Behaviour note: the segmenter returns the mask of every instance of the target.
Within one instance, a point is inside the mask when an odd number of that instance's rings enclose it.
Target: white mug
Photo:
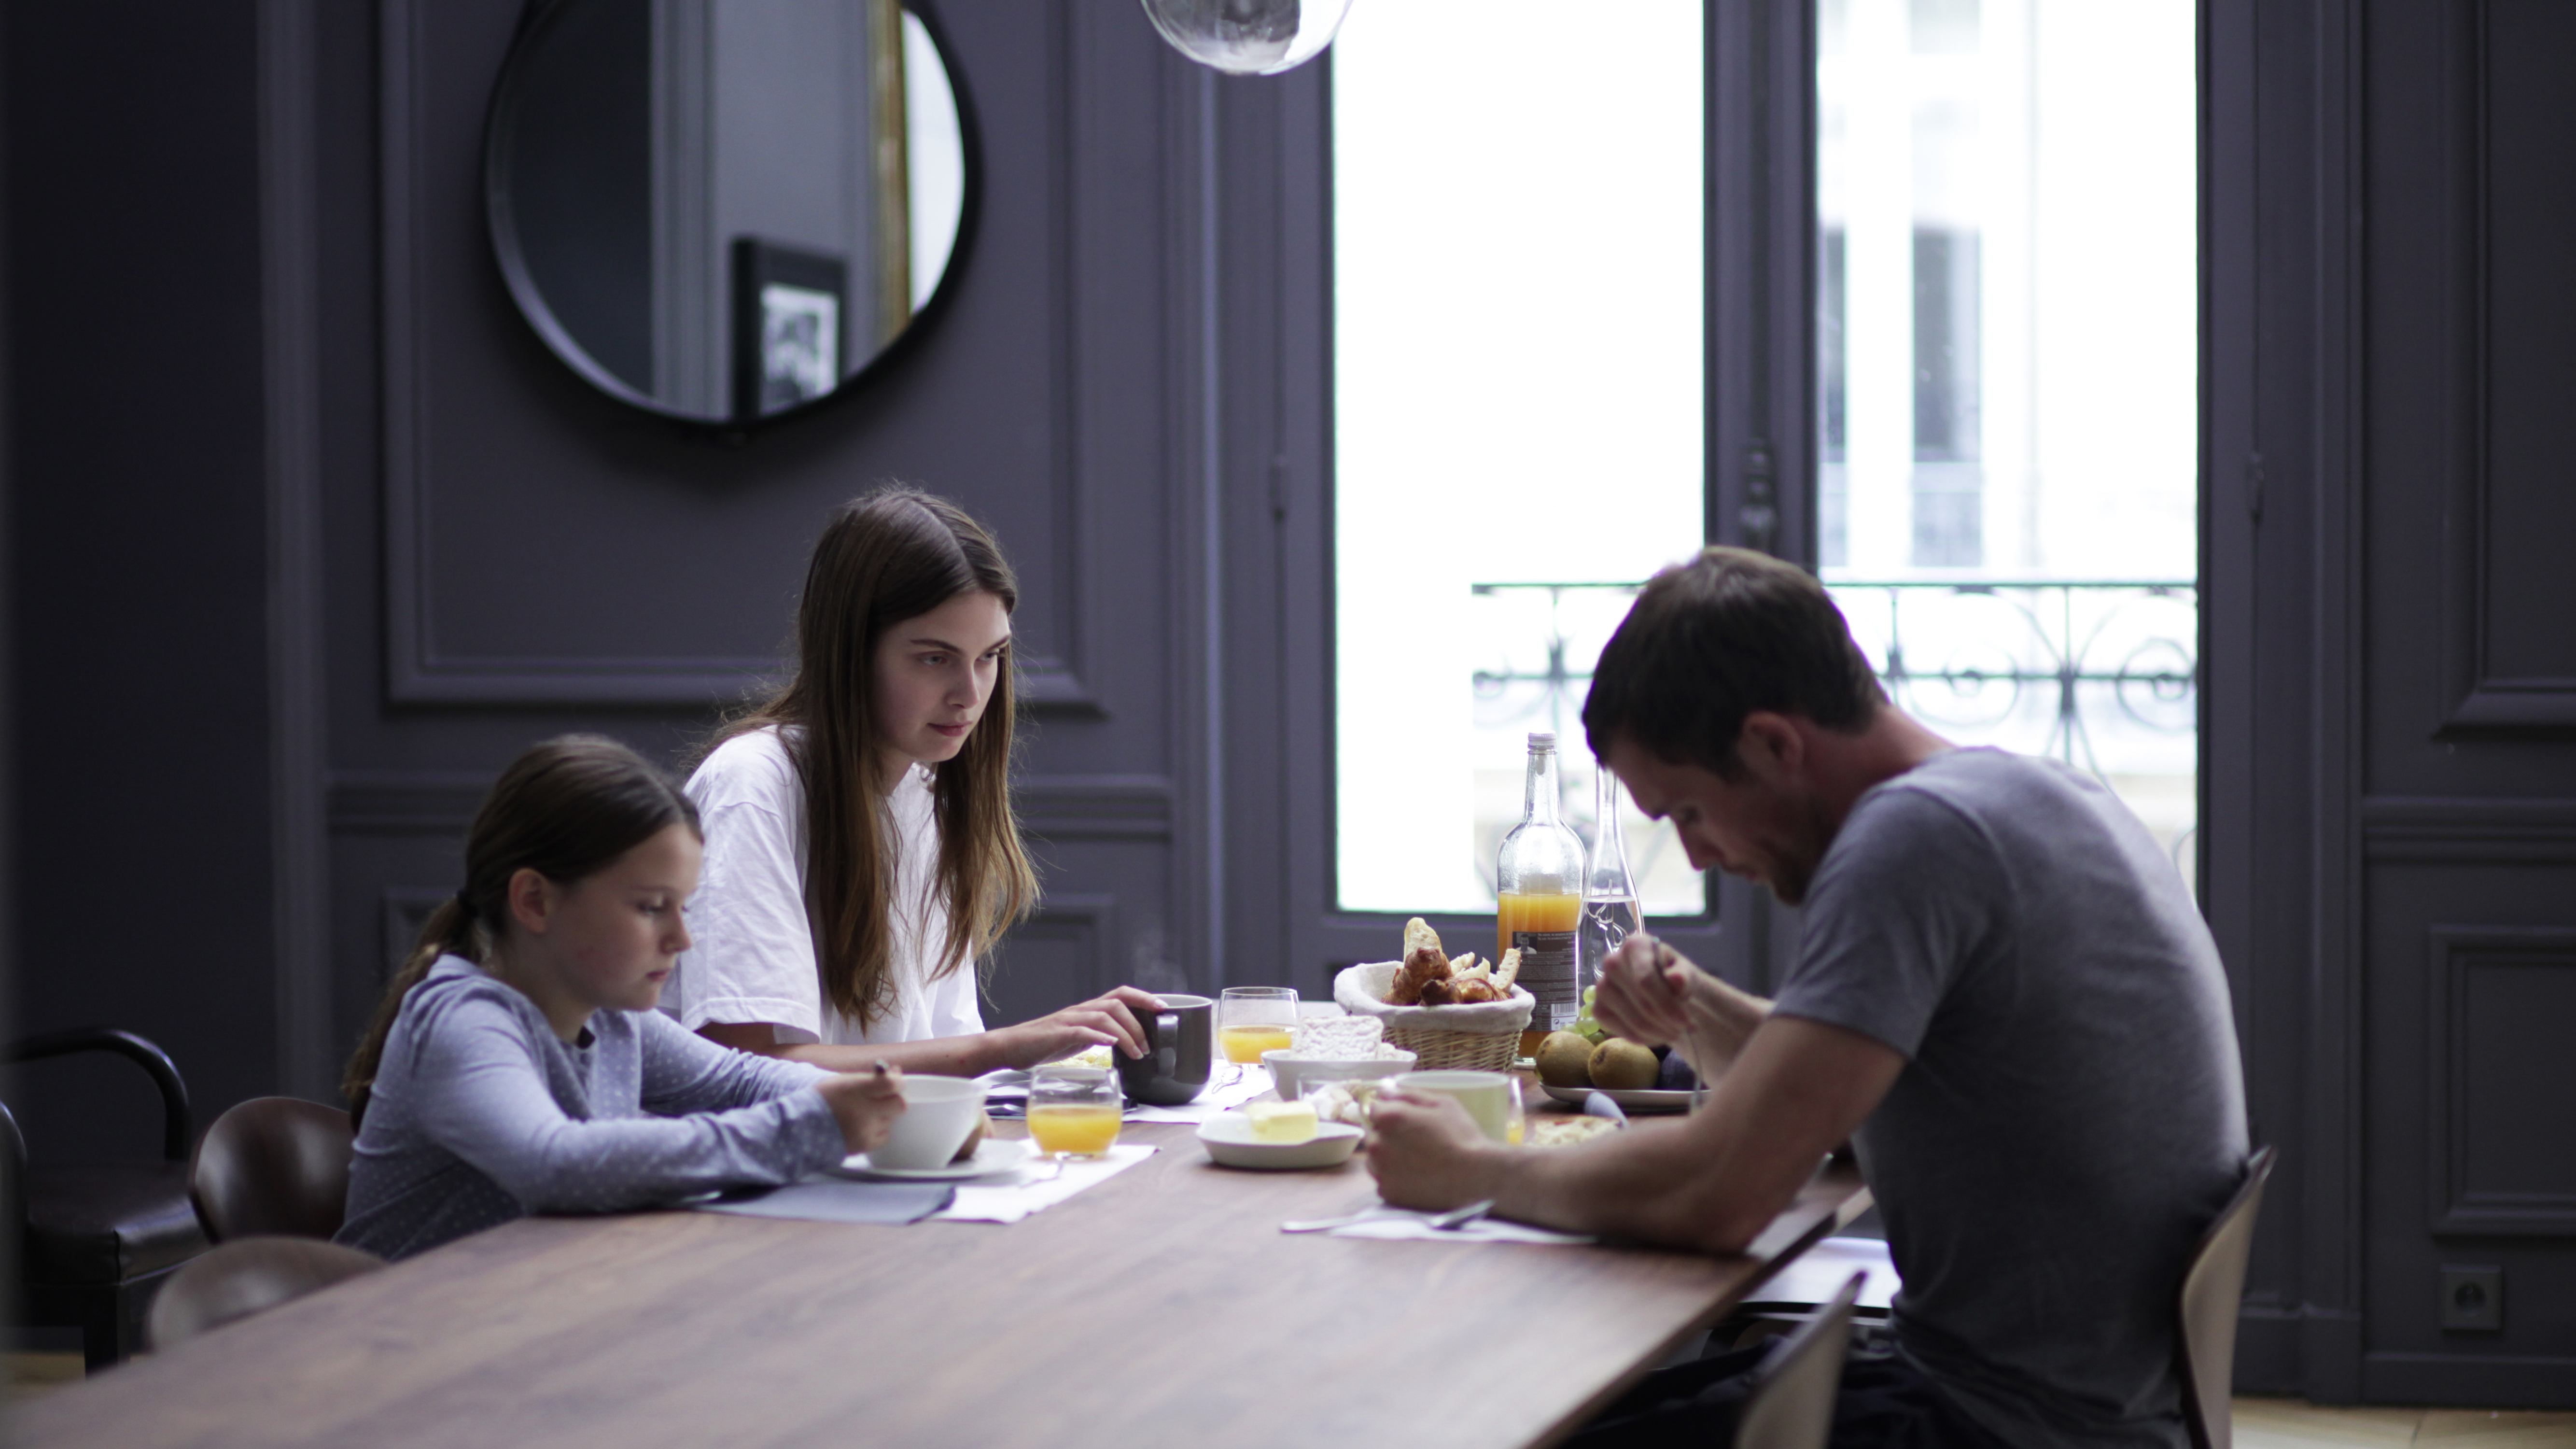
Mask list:
[[[948,1165],[971,1132],[985,1101],[985,1085],[967,1078],[906,1074],[901,1081],[907,1109],[896,1117],[887,1140],[867,1154],[871,1167],[896,1170],[930,1170]]]
[[[1507,1143],[1511,1081],[1504,1074],[1486,1071],[1436,1070],[1405,1073],[1393,1079],[1396,1090],[1419,1095],[1445,1095],[1459,1102],[1489,1138],[1497,1143]]]

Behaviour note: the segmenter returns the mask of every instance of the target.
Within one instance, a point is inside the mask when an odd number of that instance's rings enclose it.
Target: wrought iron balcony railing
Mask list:
[[[2191,581],[1954,580],[1829,580],[1827,584],[1892,698],[1901,708],[1962,743],[1990,743],[2053,757],[2100,777],[2191,776],[2197,769],[2197,587]],[[1599,652],[1640,586],[1633,583],[1476,584],[1483,662],[1473,675],[1479,732],[1552,727],[1562,736],[1579,727],[1579,711]]]

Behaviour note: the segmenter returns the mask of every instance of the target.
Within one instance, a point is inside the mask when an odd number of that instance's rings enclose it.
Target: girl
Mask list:
[[[695,809],[668,779],[617,742],[571,735],[533,746],[503,773],[478,813],[466,845],[466,886],[437,910],[386,995],[344,1082],[358,1126],[346,1219],[335,1240],[394,1260],[530,1212],[629,1209],[709,1187],[788,1182],[882,1141],[903,1105],[899,1075],[840,1076],[723,1050],[675,1026],[654,1009],[676,956],[690,944],[680,908],[697,887],[702,845]]]
[[[696,944],[680,962],[674,1008],[683,1024],[724,1045],[851,1072],[885,1059],[911,1070],[972,1077],[999,1067],[1029,1067],[1109,1042],[1141,1057],[1144,1043],[1133,1012],[1160,1002],[1131,986],[1020,1025],[985,1031],[977,1003],[976,963],[1035,902],[1038,889],[1012,815],[1007,785],[1014,719],[1008,650],[1017,583],[992,538],[955,505],[913,489],[890,487],[839,509],[813,551],[797,621],[798,673],[784,689],[722,733],[686,786],[707,824],[706,882],[692,909]]]

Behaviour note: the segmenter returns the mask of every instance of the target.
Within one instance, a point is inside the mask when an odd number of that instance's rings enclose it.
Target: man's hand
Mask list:
[[[1702,1110],[1676,1122],[1636,1125],[1575,1148],[1521,1151],[1489,1144],[1455,1102],[1380,1097],[1367,1161],[1388,1203],[1436,1211],[1492,1198],[1497,1216],[1526,1223],[1714,1253],[1740,1253],[1791,1203],[1828,1151],[1867,1118],[1903,1069],[1906,1059],[1892,1047],[1854,1031],[1793,1016],[1765,1022]]]
[[[1145,1038],[1135,1013],[1160,1011],[1162,1002],[1150,993],[1131,986],[1121,986],[1106,995],[992,1033],[1005,1065],[1025,1069],[1071,1056],[1095,1046],[1113,1044],[1129,1058],[1142,1058],[1146,1053]]]
[[[1462,1106],[1448,1097],[1390,1093],[1376,1096],[1371,1113],[1366,1165],[1376,1178],[1381,1197],[1391,1205],[1422,1210],[1444,1210],[1491,1197],[1500,1174],[1494,1147]]]
[[[1628,937],[1604,964],[1594,1005],[1594,1018],[1613,1034],[1651,1046],[1669,1046],[1681,1051],[1704,1083],[1713,1081],[1729,1067],[1768,1014],[1770,1002],[1741,991],[1697,967],[1655,937],[1641,933]]]

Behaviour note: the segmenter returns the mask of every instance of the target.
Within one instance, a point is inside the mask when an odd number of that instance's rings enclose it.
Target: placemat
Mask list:
[[[935,1214],[940,1220],[1015,1223],[1055,1205],[1150,1157],[1157,1148],[1148,1144],[1118,1144],[1100,1159],[1066,1162],[1039,1161],[1024,1167],[1008,1179],[957,1185],[954,1202]]]

